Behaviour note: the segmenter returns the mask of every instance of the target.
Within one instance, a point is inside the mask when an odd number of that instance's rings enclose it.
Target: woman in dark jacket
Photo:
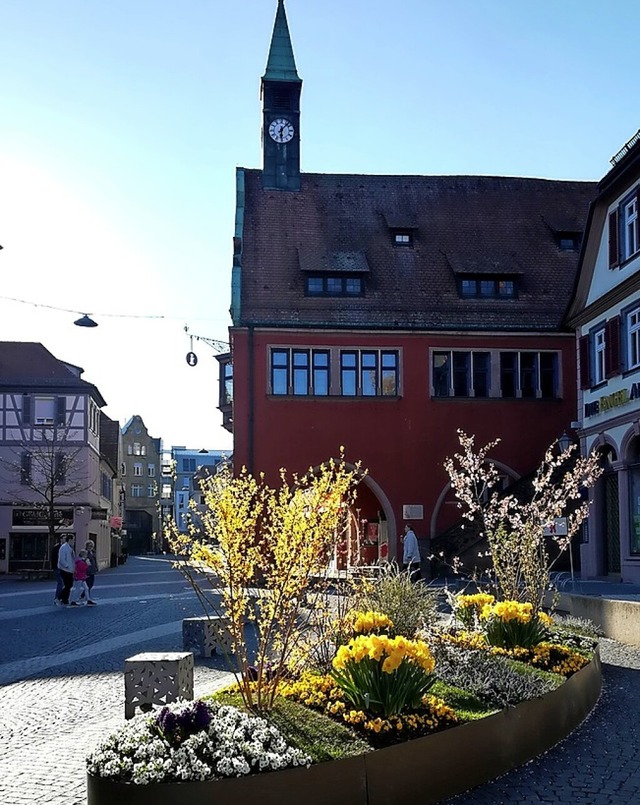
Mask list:
[[[58,567],[58,560],[59,552],[63,539],[62,535],[57,537],[57,543],[52,547],[50,555],[50,564],[51,568],[54,573],[56,581],[56,589],[54,599],[54,603],[57,605],[61,603],[62,592],[64,586],[62,576],[59,568]]]
[[[92,540],[88,540],[85,544],[85,549],[87,553],[86,561],[88,566],[86,583],[89,590],[89,596],[92,598],[91,592],[95,581],[95,574],[99,571],[95,549],[95,544]],[[95,605],[95,601],[90,599],[87,603],[90,605]]]

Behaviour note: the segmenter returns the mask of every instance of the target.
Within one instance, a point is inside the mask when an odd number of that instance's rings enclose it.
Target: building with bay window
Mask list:
[[[612,576],[630,582],[640,583],[640,241],[638,235],[638,195],[640,191],[640,135],[640,131],[611,159],[612,167],[598,185],[598,193],[590,209],[575,296],[569,312],[569,323],[576,328],[579,360],[578,433],[583,454],[597,449],[606,470],[592,493],[592,509],[581,547],[583,576],[592,577]]]
[[[343,444],[348,462],[361,460],[369,472],[361,487],[348,541],[337,561],[364,562],[398,554],[403,522],[411,520],[419,537],[435,539],[460,517],[442,463],[458,449],[457,428],[476,436],[478,444],[501,438],[494,454],[506,485],[535,469],[546,449],[575,420],[576,366],[574,334],[563,322],[574,284],[587,210],[596,190],[594,183],[497,176],[404,176],[319,174],[300,172],[301,89],[283,1],[278,0],[275,24],[262,86],[263,169],[238,168],[231,301],[230,356],[221,356],[221,410],[234,438],[234,463],[277,483],[280,467],[299,473],[337,454]]]

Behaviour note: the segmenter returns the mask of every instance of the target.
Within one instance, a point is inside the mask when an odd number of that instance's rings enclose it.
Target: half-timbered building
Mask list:
[[[100,408],[106,404],[97,387],[82,378],[83,369],[55,358],[42,344],[25,342],[0,342],[0,572],[14,572],[29,568],[48,568],[53,533],[75,534],[77,546],[82,547],[87,539],[94,539],[98,548],[98,559],[101,566],[108,566],[110,554],[110,533],[109,512],[101,505],[100,438]]]

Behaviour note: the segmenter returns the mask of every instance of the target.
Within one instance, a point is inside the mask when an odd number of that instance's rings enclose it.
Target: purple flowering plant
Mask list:
[[[204,701],[197,700],[177,712],[166,706],[161,709],[155,718],[155,727],[159,733],[171,746],[178,747],[187,737],[207,729],[212,719],[211,713]]]

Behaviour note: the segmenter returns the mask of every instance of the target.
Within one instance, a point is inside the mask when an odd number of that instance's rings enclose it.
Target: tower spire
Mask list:
[[[301,185],[300,164],[300,101],[302,82],[297,72],[291,39],[283,0],[278,0],[278,4],[265,73],[261,81],[261,94],[263,105],[263,188],[292,191],[300,190]]]
[[[301,82],[297,72],[291,39],[283,0],[278,0],[278,4],[269,53],[265,73],[261,81],[269,80],[276,81]]]

